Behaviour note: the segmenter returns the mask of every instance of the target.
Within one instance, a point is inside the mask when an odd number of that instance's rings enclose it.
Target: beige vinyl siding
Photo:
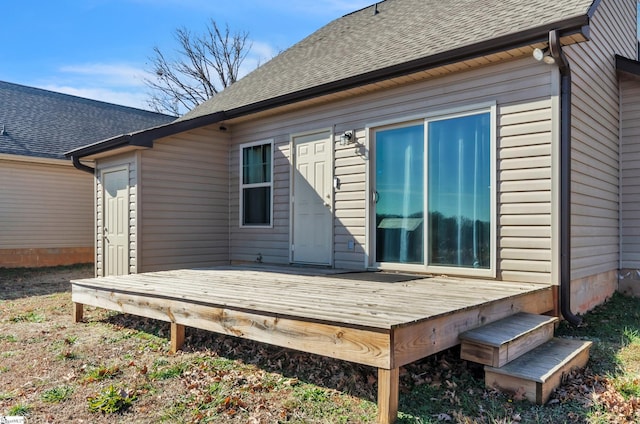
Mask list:
[[[325,105],[233,125],[232,131],[230,211],[231,221],[231,259],[238,261],[255,261],[259,253],[265,262],[285,263],[289,261],[289,138],[291,134],[333,127],[335,140],[335,175],[340,181],[340,189],[335,192],[334,258],[336,267],[362,269],[366,262],[366,233],[368,200],[366,196],[368,158],[368,136],[365,129],[374,127],[380,123],[399,122],[458,107],[467,107],[489,102],[497,102],[498,123],[498,194],[499,228],[498,278],[522,281],[551,281],[551,157],[551,105],[552,73],[550,67],[537,63],[530,57],[356,97]],[[270,229],[239,228],[238,195],[238,144],[272,138],[275,143],[274,227]],[[357,129],[357,144],[339,146],[339,135],[345,131]],[[353,250],[348,249],[350,239],[356,243]]]
[[[335,211],[334,218],[334,237],[335,267],[349,269],[361,269],[365,266],[366,226],[366,171],[367,161],[364,147],[352,144],[342,147],[339,142],[341,133],[337,135],[334,145],[336,149],[335,158],[335,176],[340,180],[340,189],[335,191],[334,200]],[[355,140],[365,145],[366,133],[363,129],[355,132]],[[353,242],[353,249],[349,249],[349,241]]]
[[[228,193],[229,189],[228,174],[228,135],[210,127],[206,127],[155,141],[153,149],[141,151],[141,178],[145,181],[140,194],[141,198],[141,261],[140,272],[227,264],[229,260],[228,249]]]
[[[103,205],[104,195],[104,189],[102,183],[102,172],[111,168],[122,168],[127,167],[129,172],[129,272],[134,273],[139,272],[138,263],[138,231],[137,227],[138,209],[138,154],[135,152],[129,154],[119,155],[98,161],[96,166],[95,199],[96,205],[95,209],[96,217],[95,225],[96,247],[96,276],[104,276],[104,251],[103,247],[104,237]]]
[[[640,81],[623,79],[620,86],[622,103],[621,110],[621,168],[622,185],[621,189],[622,203],[622,229],[621,233],[622,241],[622,269],[640,269]]]
[[[231,176],[230,181],[230,253],[232,261],[276,263],[289,263],[289,183],[290,151],[289,138],[288,134],[275,137],[265,137],[259,132],[232,147],[230,155]],[[273,138],[273,191],[272,195],[273,207],[272,228],[256,228],[246,227],[240,228],[239,198],[240,192],[239,167],[240,155],[238,144],[261,141],[269,142]],[[234,127],[233,139],[238,139]]]
[[[615,70],[615,53],[635,58],[636,46],[635,22],[636,0],[605,0],[600,3],[592,20],[591,29],[591,41],[564,48],[571,62],[573,103],[572,112],[572,253],[572,279],[579,279],[617,269],[619,256],[618,233],[618,127],[619,123],[618,96],[618,82]]]
[[[91,200],[93,187],[92,176],[73,168],[69,161],[60,160],[60,164],[54,164],[52,160],[44,163],[6,159],[0,159],[0,249],[79,247],[93,247],[93,204]]]
[[[508,280],[542,282],[550,282],[553,262],[552,245],[552,174],[551,170],[552,132],[552,103],[551,98],[537,101],[500,106],[498,122],[499,128],[499,170],[498,187],[499,219],[498,224],[500,269],[502,278]]]

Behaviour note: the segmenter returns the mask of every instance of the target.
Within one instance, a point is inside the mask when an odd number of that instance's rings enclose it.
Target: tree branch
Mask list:
[[[151,90],[148,103],[155,111],[177,115],[181,114],[204,102],[237,81],[241,65],[249,53],[251,46],[248,40],[249,35],[247,31],[232,33],[227,24],[222,30],[212,18],[203,34],[195,35],[183,27],[175,30],[174,37],[178,43],[177,58],[168,59],[156,45],[153,50],[153,55],[150,59],[150,72],[154,77],[147,78],[143,81]]]

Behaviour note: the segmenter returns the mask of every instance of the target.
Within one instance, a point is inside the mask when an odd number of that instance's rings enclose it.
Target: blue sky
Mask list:
[[[372,4],[373,0],[2,0],[0,31],[0,80],[146,109],[147,87],[142,83],[154,45],[169,54],[178,46],[173,38],[174,29],[183,26],[196,32],[202,32],[210,17],[220,24],[228,23],[231,29],[248,31],[252,46],[251,54],[245,62],[245,72],[264,62],[330,21],[350,12]]]
[[[142,82],[149,57],[156,45],[165,53],[170,53],[177,47],[172,35],[176,28],[183,26],[197,32],[201,32],[211,17],[221,24],[228,23],[232,29],[248,31],[252,42],[252,54],[245,63],[244,72],[254,69],[257,63],[264,62],[335,18],[374,3],[374,0],[1,0],[2,6],[0,25],[0,80],[48,89],[130,106],[146,108],[147,89]]]

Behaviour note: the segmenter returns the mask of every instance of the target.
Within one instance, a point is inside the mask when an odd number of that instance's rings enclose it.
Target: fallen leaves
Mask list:
[[[236,414],[238,409],[246,409],[246,404],[240,397],[234,396],[228,396],[224,398],[224,399],[218,407],[217,412],[219,413],[224,411],[227,415],[232,416]]]
[[[513,394],[512,396],[513,400],[518,401],[522,401],[526,399],[526,395],[527,393],[524,387],[519,387]]]
[[[612,381],[607,381],[604,385],[603,390],[594,392],[593,395],[593,400],[604,408],[608,414],[616,417],[616,422],[623,423],[636,423],[640,422],[640,398],[634,397],[627,399],[617,391]]]
[[[167,323],[85,307],[86,324],[68,325],[71,308],[70,295],[64,293],[59,297],[33,297],[3,302],[6,317],[17,316],[31,310],[43,310],[48,319],[43,325],[26,322],[11,323],[5,319],[7,337],[0,337],[0,349],[4,354],[0,368],[0,410],[5,410],[13,404],[31,402],[35,405],[34,422],[80,421],[102,423],[113,422],[113,418],[92,415],[87,411],[86,398],[114,382],[119,390],[113,394],[125,399],[138,398],[123,418],[123,422],[221,422],[263,424],[278,422],[374,422],[377,391],[377,369],[369,367],[191,329],[187,329],[186,350],[175,355],[167,355],[169,327]],[[585,423],[588,412],[596,422],[640,423],[638,398],[629,397],[606,376],[593,374],[590,370],[571,373],[547,405],[534,410],[543,419],[534,421],[529,411],[539,407],[518,403],[524,393],[512,393],[510,397],[482,386],[482,368],[460,360],[455,349],[401,367],[401,411],[415,414],[415,422],[498,423],[554,422]],[[40,392],[53,383],[75,386],[74,398],[59,404],[46,404],[46,411],[38,402]],[[97,380],[107,375],[106,369],[92,378],[92,384],[81,384],[90,371],[105,364],[120,366],[114,379]],[[186,363],[184,371],[166,379],[154,378],[152,373]],[[51,285],[34,285],[30,279],[26,285],[32,294],[51,292]],[[326,419],[325,411],[336,405],[343,409]],[[559,420],[548,419],[554,410],[563,413]],[[308,410],[318,405],[326,410],[315,413]],[[432,407],[426,413],[421,409],[424,404]],[[306,401],[300,393],[312,393]],[[628,383],[637,387],[638,381],[631,379]],[[59,318],[52,310],[65,312]],[[361,406],[364,413],[351,412]],[[407,404],[413,396],[416,406]]]
[[[640,423],[640,398],[633,396],[626,398],[619,392],[612,378],[594,374],[591,369],[587,368],[583,370],[574,370],[565,376],[564,383],[555,391],[554,397],[549,403],[564,403],[572,401],[576,401],[586,409],[593,409],[595,417],[602,416],[605,411],[610,422],[621,423]],[[577,423],[580,418],[574,414],[571,418]]]

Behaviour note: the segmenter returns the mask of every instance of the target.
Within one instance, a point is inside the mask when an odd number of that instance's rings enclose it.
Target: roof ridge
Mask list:
[[[382,1],[377,1],[369,5],[362,8],[348,13],[342,16],[342,18],[359,13],[364,11],[365,10],[375,6],[377,7],[379,4],[384,3],[388,0],[380,0]]]

